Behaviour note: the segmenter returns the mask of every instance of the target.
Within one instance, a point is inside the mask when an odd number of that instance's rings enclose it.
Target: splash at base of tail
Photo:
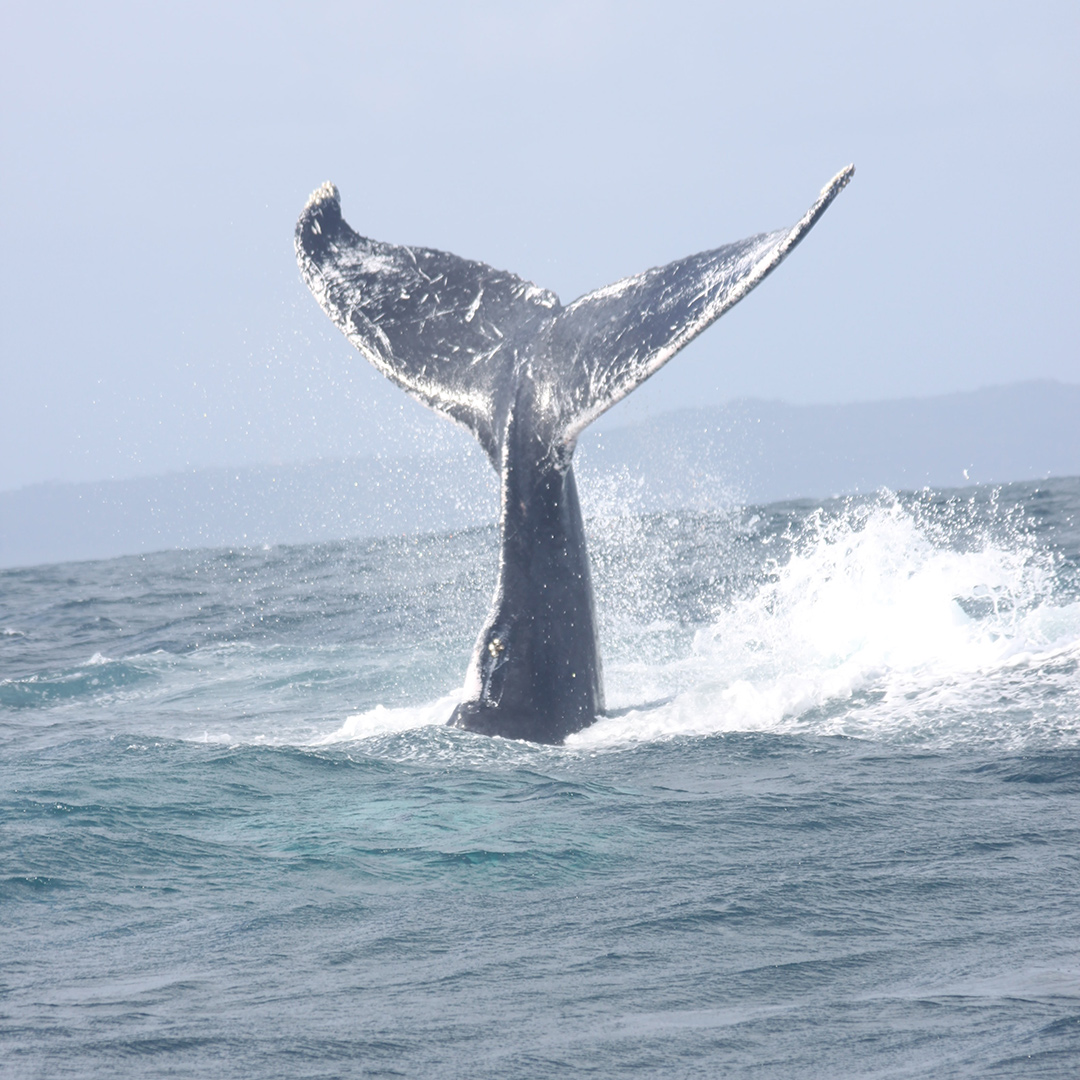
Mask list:
[[[495,602],[474,648],[463,699],[449,723],[481,733],[557,744],[604,713],[604,698],[595,609],[584,530],[571,462],[577,439],[586,426],[616,404],[762,281],[797,245],[854,174],[851,165],[833,178],[795,227],[756,236],[624,279],[563,306],[556,295],[508,273],[437,250],[389,245],[357,235],[342,218],[338,190],[326,183],[311,196],[296,227],[296,251],[303,278],[324,310],[367,359],[394,382],[434,410],[468,427],[501,476],[500,563]]]

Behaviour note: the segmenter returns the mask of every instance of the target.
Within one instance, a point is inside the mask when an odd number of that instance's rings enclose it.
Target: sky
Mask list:
[[[0,9],[0,425],[0,491],[38,482],[125,478],[193,468],[407,450],[458,437],[371,369],[324,317],[300,281],[292,249],[293,224],[309,193],[326,179],[339,185],[345,217],[362,235],[443,249],[513,271],[569,299],[631,273],[797,220],[829,178],[851,161],[857,176],[798,250],[766,283],[604,419],[611,426],[678,408],[753,396],[806,404],[934,395],[1041,377],[1079,383],[1080,5],[1070,2],[796,3],[419,2],[286,4],[273,2],[36,4],[5,0]]]

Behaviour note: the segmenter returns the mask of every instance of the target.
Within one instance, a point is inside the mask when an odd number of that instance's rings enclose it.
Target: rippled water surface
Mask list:
[[[497,552],[494,532],[256,550],[184,552],[0,572],[0,1070],[15,1077],[616,1076],[1075,1076],[1080,1054],[1080,480],[960,492],[785,505],[723,513],[619,516],[596,506],[590,524],[610,714],[557,749],[490,739],[445,728],[491,590]]]

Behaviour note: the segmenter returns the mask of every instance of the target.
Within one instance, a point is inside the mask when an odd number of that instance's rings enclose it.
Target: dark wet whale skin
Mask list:
[[[547,743],[561,743],[566,736],[589,725],[604,709],[600,654],[586,540],[572,466],[538,460],[520,445],[531,440],[519,430],[527,425],[510,420],[502,479],[501,551],[498,584],[492,610],[480,634],[469,675],[465,701],[455,710],[450,723],[478,732]]]
[[[585,533],[571,464],[577,438],[587,425],[631,391],[765,278],[803,237],[853,175],[850,166],[835,177],[795,227],[756,236],[652,270],[591,293],[564,307],[556,295],[508,273],[440,251],[384,244],[358,235],[343,221],[337,189],[326,183],[312,195],[296,227],[296,251],[303,278],[324,310],[368,360],[410,394],[473,432],[501,477],[500,564],[495,600],[475,647],[461,702],[448,722],[479,733],[555,744],[592,723],[604,710],[601,663]]]

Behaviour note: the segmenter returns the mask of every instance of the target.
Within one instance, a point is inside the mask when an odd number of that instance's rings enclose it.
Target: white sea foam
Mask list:
[[[318,740],[318,745],[323,745],[398,733],[424,727],[445,724],[460,699],[460,691],[420,706],[388,708],[379,704],[373,709],[347,717],[340,728]]]
[[[976,730],[984,738],[1022,740],[1038,732],[1038,698],[1056,679],[1053,671],[1010,693],[1001,685],[1021,671],[1066,666],[1061,679],[1067,692],[1078,693],[1074,669],[1080,654],[1080,604],[1056,605],[1052,598],[1053,568],[1020,543],[1009,546],[986,541],[962,552],[935,538],[900,502],[885,500],[873,506],[850,510],[836,520],[814,519],[790,555],[753,594],[718,612],[712,624],[696,633],[689,656],[666,665],[613,665],[608,668],[609,704],[617,714],[570,738],[570,746],[596,747],[689,734],[747,731],[796,732],[954,741]],[[1062,730],[1060,705],[1053,710],[1057,737],[1075,738],[1076,732]],[[670,699],[651,709],[638,703],[659,697]]]

